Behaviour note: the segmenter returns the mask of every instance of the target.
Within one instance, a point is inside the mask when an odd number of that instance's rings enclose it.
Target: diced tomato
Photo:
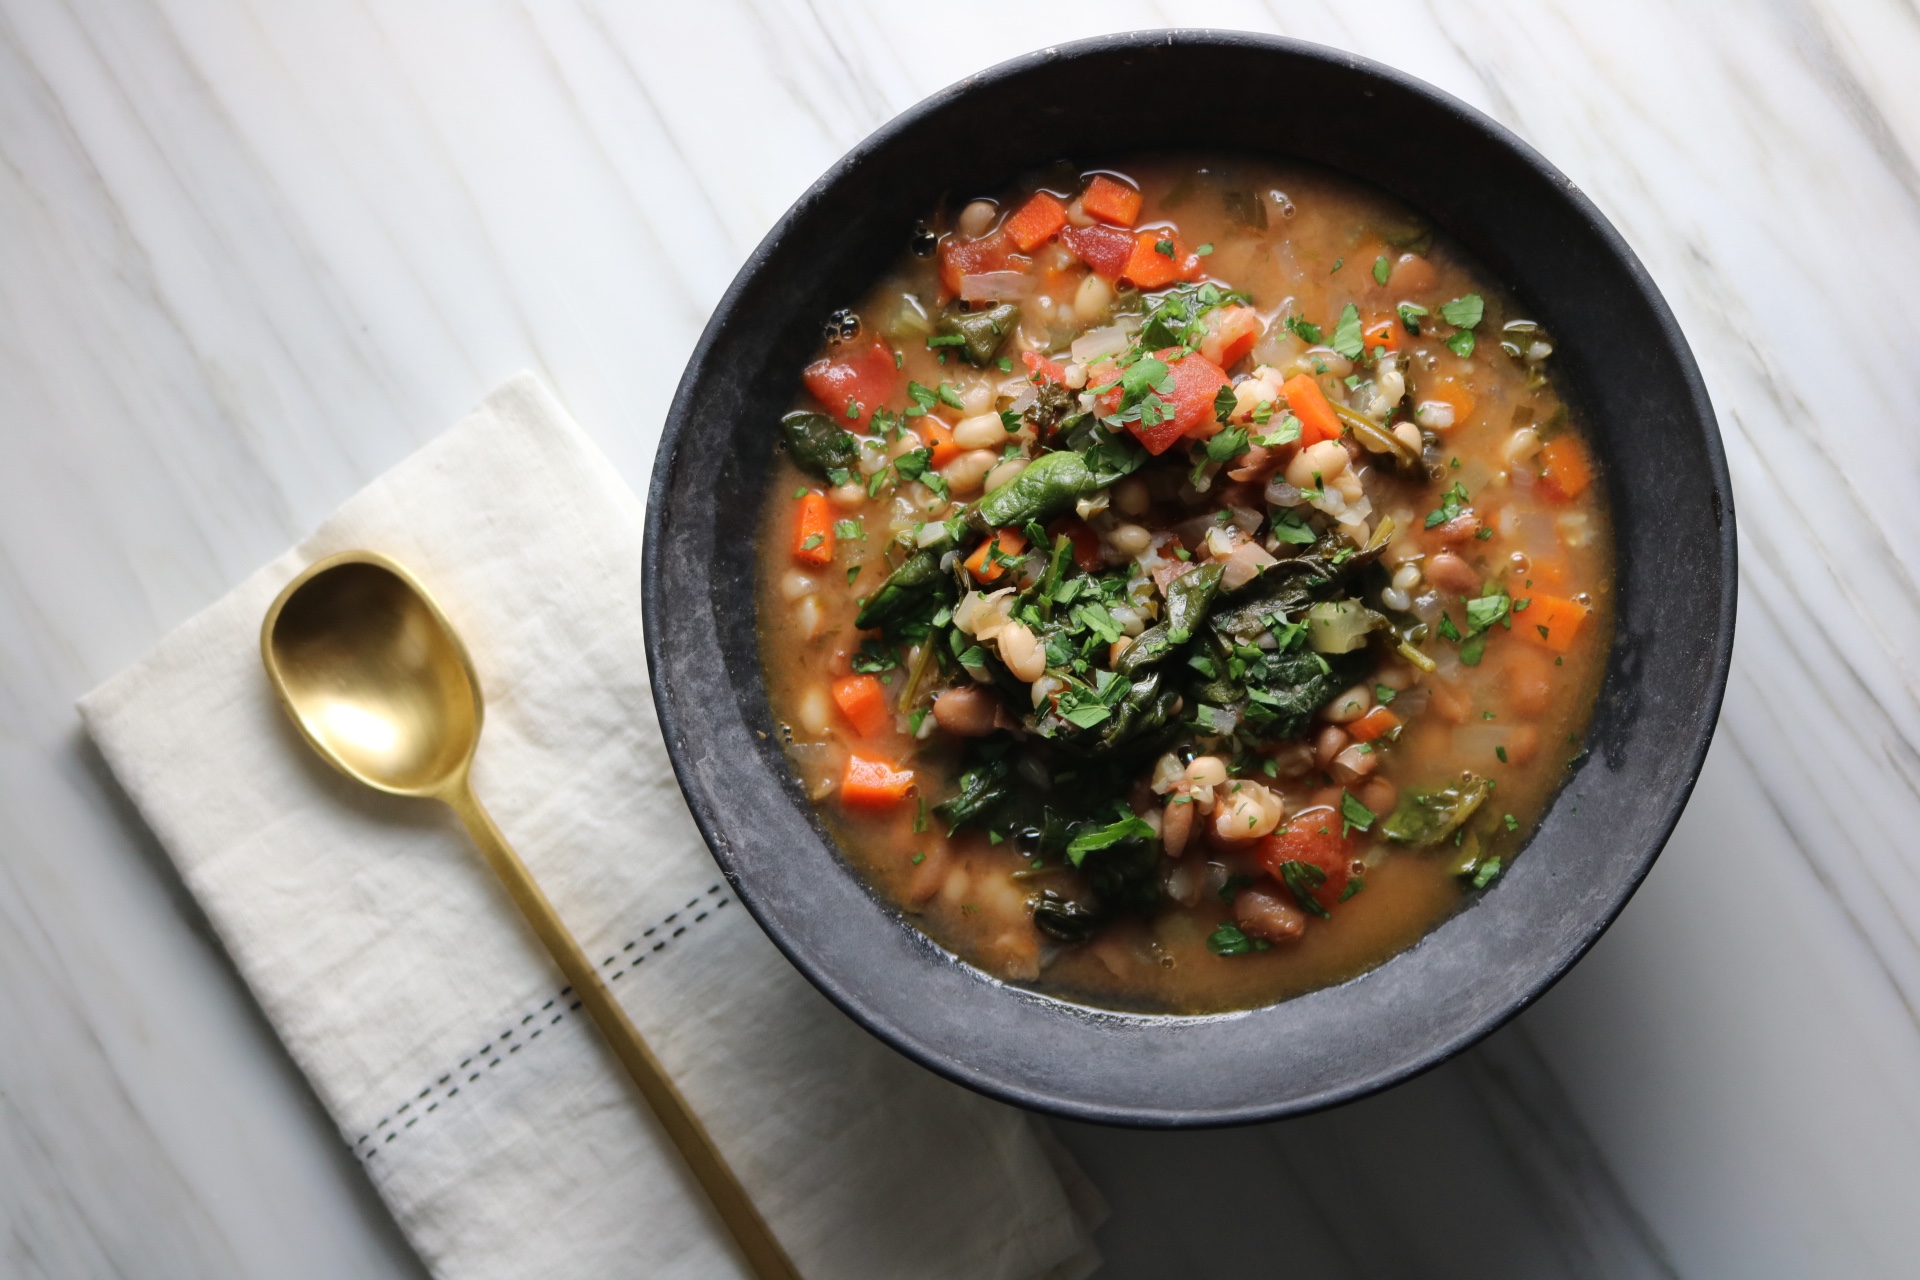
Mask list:
[[[1133,246],[1123,275],[1141,289],[1156,289],[1180,281],[1194,280],[1200,274],[1201,260],[1199,256],[1189,252],[1175,232],[1147,230],[1136,233]],[[1159,245],[1167,245],[1172,252],[1161,252]]]
[[[1028,369],[1030,379],[1037,382],[1050,381],[1065,385],[1065,367],[1033,351],[1023,352],[1022,358]]]
[[[1540,488],[1545,495],[1557,502],[1569,502],[1591,485],[1593,470],[1584,446],[1577,438],[1569,434],[1561,434],[1546,444],[1541,451],[1544,467]]]
[[[850,807],[864,809],[879,809],[888,808],[905,800],[915,784],[913,770],[897,770],[885,761],[866,758],[849,753],[839,792],[842,803]]]
[[[1061,232],[1062,242],[1097,274],[1109,282],[1117,281],[1123,274],[1134,251],[1134,237],[1128,232],[1110,227],[1096,225],[1084,228],[1068,227]]]
[[[1047,241],[1066,224],[1065,205],[1048,192],[1040,191],[1031,197],[1021,208],[1008,218],[1004,228],[1022,252],[1030,253]]]
[[[1087,214],[1099,220],[1123,227],[1131,227],[1137,221],[1142,203],[1142,193],[1132,186],[1105,175],[1095,175],[1081,196],[1081,206]]]
[[[1282,388],[1289,409],[1302,424],[1299,443],[1303,448],[1320,441],[1339,438],[1343,433],[1342,423],[1311,374],[1301,373],[1284,381]]]
[[[1030,260],[1016,254],[1017,245],[1004,228],[990,236],[970,241],[955,234],[949,234],[941,240],[937,251],[942,285],[947,294],[958,296],[964,276],[1004,270],[1018,270],[1030,264]]]
[[[932,453],[932,465],[938,469],[964,452],[953,440],[951,429],[940,419],[927,414],[915,422],[914,429]]]
[[[834,681],[831,687],[832,695],[841,712],[863,738],[875,736],[894,723],[884,687],[876,677],[870,674],[856,674]]]
[[[1056,540],[1063,534],[1072,541],[1074,561],[1083,572],[1094,573],[1102,571],[1106,566],[1102,555],[1100,538],[1085,522],[1074,516],[1068,516],[1057,519],[1048,526],[1046,530],[1050,538]]]
[[[1304,810],[1294,816],[1255,846],[1255,856],[1265,870],[1284,885],[1281,867],[1291,860],[1319,868],[1326,878],[1313,892],[1313,897],[1329,911],[1340,902],[1351,876],[1355,853],[1353,842],[1341,834],[1343,825],[1341,814],[1328,806]]]
[[[1206,322],[1208,332],[1199,345],[1199,352],[1223,369],[1229,369],[1249,354],[1266,327],[1252,307],[1236,306],[1219,307],[1207,315]]]
[[[965,566],[978,582],[989,583],[996,581],[1007,573],[1006,565],[998,559],[989,562],[989,548],[997,545],[1000,557],[1011,558],[1019,556],[1026,549],[1026,538],[1013,528],[999,530],[997,537],[985,541],[965,560]]]
[[[1173,385],[1170,393],[1162,397],[1170,402],[1173,410],[1172,417],[1150,426],[1135,422],[1126,425],[1149,453],[1158,456],[1184,437],[1211,435],[1218,427],[1214,402],[1220,388],[1227,385],[1229,380],[1221,368],[1195,352],[1170,362],[1168,366]],[[1165,360],[1174,353],[1172,348],[1156,353],[1156,358]]]
[[[904,380],[893,351],[885,342],[877,340],[864,350],[847,357],[822,359],[808,366],[802,376],[807,389],[826,410],[844,425],[866,421],[876,409],[890,406],[901,392]],[[848,414],[849,405],[854,406],[854,413]]]
[[[791,553],[798,562],[815,567],[824,567],[832,562],[834,552],[833,511],[826,496],[818,492],[808,492],[799,501]]]
[[[1401,724],[1399,718],[1386,707],[1376,705],[1365,714],[1346,726],[1347,731],[1354,740],[1361,742],[1371,742],[1390,733]]]

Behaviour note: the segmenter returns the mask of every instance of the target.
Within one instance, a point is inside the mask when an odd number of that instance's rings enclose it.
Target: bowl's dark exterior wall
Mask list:
[[[891,122],[837,165],[793,208],[752,256],[713,316],[676,395],[652,480],[647,529],[647,642],[657,706],[681,784],[720,865],[774,941],[823,991],[868,1028],[936,1071],[1008,1101],[1087,1119],[1139,1125],[1203,1125],[1276,1118],[1350,1099],[1422,1071],[1481,1037],[1540,995],[1606,928],[1650,867],[1687,800],[1716,721],[1730,654],[1735,595],[1733,514],[1725,464],[1708,400],[1683,337],[1640,264],[1593,206],[1537,154],[1467,106],[1392,70],[1313,45],[1223,32],[1161,32],[1101,39],[1037,53],[964,81]],[[996,984],[937,949],[864,888],[814,818],[779,749],[760,674],[754,629],[753,544],[779,413],[786,408],[826,313],[868,289],[937,200],[992,189],[1058,159],[1194,146],[1189,129],[1140,89],[1154,83],[1203,87],[1211,105],[1206,149],[1306,158],[1356,175],[1404,199],[1476,253],[1556,337],[1557,380],[1589,424],[1612,502],[1619,578],[1617,632],[1585,765],[1576,773],[1509,874],[1478,903],[1378,971],[1337,987],[1246,1014],[1203,1019],[1135,1018],[1067,1007]]]

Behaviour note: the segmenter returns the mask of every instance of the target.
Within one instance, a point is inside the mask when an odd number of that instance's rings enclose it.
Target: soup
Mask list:
[[[1549,371],[1554,342],[1460,250],[1384,195],[1320,169],[1153,158],[1120,170],[1062,171],[927,221],[871,294],[836,314],[779,430],[783,446],[759,535],[758,617],[767,688],[794,770],[854,868],[936,942],[996,977],[1068,1000],[1125,1010],[1195,1013],[1257,1006],[1340,981],[1379,965],[1498,881],[1577,756],[1610,639],[1610,533],[1600,477]]]

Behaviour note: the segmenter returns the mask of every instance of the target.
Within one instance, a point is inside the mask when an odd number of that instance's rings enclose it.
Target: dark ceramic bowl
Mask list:
[[[1645,875],[1680,815],[1709,745],[1727,673],[1735,608],[1735,531],[1725,462],[1707,396],[1684,339],[1646,272],[1596,208],[1531,148],[1469,107],[1397,71],[1315,45],[1225,32],[1157,32],[1102,38],[1031,54],[965,80],[897,117],[853,150],[799,200],[748,260],[714,314],[678,387],[652,478],[646,530],[646,641],[659,716],[680,784],[721,869],[776,944],[829,998],[876,1035],[938,1073],[1012,1103],[1087,1120],[1147,1126],[1211,1125],[1277,1118],[1353,1099],[1421,1072],[1476,1041],[1535,1000],[1595,942]],[[986,192],[1058,158],[1194,146],[1192,130],[1151,84],[1206,86],[1209,150],[1300,158],[1350,173],[1396,195],[1457,238],[1557,336],[1556,381],[1583,414],[1609,483],[1617,542],[1618,626],[1588,744],[1591,750],[1502,882],[1408,951],[1358,979],[1252,1012],[1200,1018],[1133,1016],[1076,1007],[1000,984],[932,945],[849,869],[805,799],[776,741],[756,648],[753,536],[766,491],[776,431],[828,312],[862,295],[899,254],[916,220],[943,198]]]

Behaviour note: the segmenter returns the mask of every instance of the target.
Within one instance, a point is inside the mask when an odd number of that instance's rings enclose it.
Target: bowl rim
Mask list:
[[[1359,1100],[1425,1073],[1493,1033],[1545,995],[1596,943],[1645,880],[1688,804],[1718,724],[1731,662],[1738,593],[1737,537],[1733,496],[1724,446],[1703,377],[1677,321],[1644,265],[1615,227],[1577,185],[1527,142],[1475,107],[1407,72],[1351,52],[1291,37],[1213,28],[1162,28],[1112,33],[1041,47],[957,80],[890,118],[839,158],[793,202],[750,253],[717,303],[690,355],[667,414],[647,489],[642,567],[643,634],[653,698],[668,756],[698,829],[724,875],[768,938],[814,986],[865,1030],[934,1073],[986,1095],[1038,1112],[1129,1128],[1203,1128],[1264,1122]],[[1260,50],[1323,62],[1391,85],[1486,137],[1555,188],[1570,210],[1602,244],[1657,324],[1659,344],[1671,354],[1702,432],[1722,565],[1704,704],[1683,750],[1684,768],[1653,828],[1659,837],[1617,883],[1609,906],[1555,963],[1537,970],[1522,995],[1432,1041],[1425,1052],[1310,1095],[1203,1111],[1093,1104],[1012,1083],[901,1035],[769,918],[768,906],[722,851],[722,824],[700,789],[688,786],[689,728],[668,691],[658,656],[662,642],[664,524],[680,441],[691,424],[690,399],[712,348],[720,341],[742,296],[795,223],[842,180],[862,168],[873,154],[957,102],[1047,66],[1087,56],[1145,50],[1164,45]],[[1051,1002],[1096,1019],[1148,1023],[1232,1019],[1257,1010],[1200,1015],[1120,1013],[1028,991],[988,978],[1011,996]],[[1541,821],[1560,803],[1564,790],[1550,799]]]

